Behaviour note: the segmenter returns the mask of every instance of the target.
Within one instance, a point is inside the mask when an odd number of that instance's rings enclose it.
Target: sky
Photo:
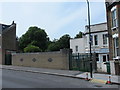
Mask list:
[[[19,2],[13,2],[15,1],[7,2],[0,2],[0,23],[7,24],[11,24],[13,20],[17,25],[16,33],[18,37],[20,37],[27,31],[30,26],[36,26],[40,28],[45,30],[50,40],[57,39],[66,34],[69,34],[72,38],[81,31],[84,32],[85,28],[85,24],[86,26],[88,24],[87,13],[87,4],[85,1],[85,0],[81,2],[82,1],[76,2],[68,2],[70,1],[64,2],[65,1],[58,2],[54,2],[54,0],[51,2],[47,2],[49,1],[43,2],[34,2],[36,1],[28,2],[30,1],[24,2],[25,1]],[[90,4],[91,24],[96,24],[106,22],[106,18],[105,3],[101,1],[102,2],[97,2],[91,1]]]

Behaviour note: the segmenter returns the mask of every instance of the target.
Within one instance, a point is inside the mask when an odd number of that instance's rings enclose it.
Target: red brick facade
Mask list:
[[[112,2],[114,0],[111,0],[111,2],[107,2],[106,3],[107,18],[108,31],[109,43],[109,48],[110,54],[109,52],[110,60],[114,60],[112,59],[115,58],[119,56],[120,56],[120,0],[117,2]],[[116,11],[116,19],[117,23],[116,27],[113,27],[112,22],[113,24],[113,16],[112,12],[114,11],[112,11],[115,7]],[[115,50],[116,46],[115,45],[115,38],[118,38],[117,45],[118,43],[118,47],[117,50]]]

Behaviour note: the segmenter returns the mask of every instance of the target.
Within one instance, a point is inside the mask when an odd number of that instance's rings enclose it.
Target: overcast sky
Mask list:
[[[68,34],[72,37],[73,37],[80,31],[84,31],[85,29],[85,25],[87,25],[87,6],[86,2],[0,2],[0,7],[1,5],[0,11],[0,15],[1,15],[0,19],[0,23],[9,24],[11,24],[13,20],[17,23],[17,36],[19,37],[27,31],[30,26],[37,26],[40,28],[45,29],[45,30],[52,41],[54,38],[59,39],[62,35],[67,34]],[[106,22],[106,18],[105,3],[103,2],[90,2],[91,20],[91,24],[96,24],[104,22]]]

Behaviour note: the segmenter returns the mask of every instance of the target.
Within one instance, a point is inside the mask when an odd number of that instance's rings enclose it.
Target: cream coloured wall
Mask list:
[[[61,50],[57,52],[49,52],[33,53],[13,53],[12,56],[12,65],[18,66],[22,66],[35,67],[54,69],[67,69],[68,71],[69,67],[69,50],[62,49],[64,50]]]

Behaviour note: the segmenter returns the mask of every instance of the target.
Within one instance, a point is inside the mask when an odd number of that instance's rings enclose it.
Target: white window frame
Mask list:
[[[78,50],[78,45],[76,45],[75,47],[75,51],[77,54]]]
[[[107,54],[102,54],[102,62],[105,62],[103,60],[103,56],[106,56],[106,63],[108,61],[108,57]]]
[[[115,57],[117,57],[119,52],[117,52],[117,49],[119,49],[119,42],[117,47],[116,45],[116,41],[118,37],[117,37],[115,38],[114,39],[114,51]]]
[[[104,45],[108,45],[108,39],[106,35],[108,34],[102,34],[103,43],[103,47]],[[104,43],[105,40],[106,43]]]
[[[111,24],[113,30],[114,28],[118,27],[118,22],[117,22],[117,9],[116,9],[116,6],[111,9],[111,16],[112,16],[112,20],[111,19],[112,23]],[[113,15],[114,15],[114,16]],[[114,17],[114,18],[113,18]]]

